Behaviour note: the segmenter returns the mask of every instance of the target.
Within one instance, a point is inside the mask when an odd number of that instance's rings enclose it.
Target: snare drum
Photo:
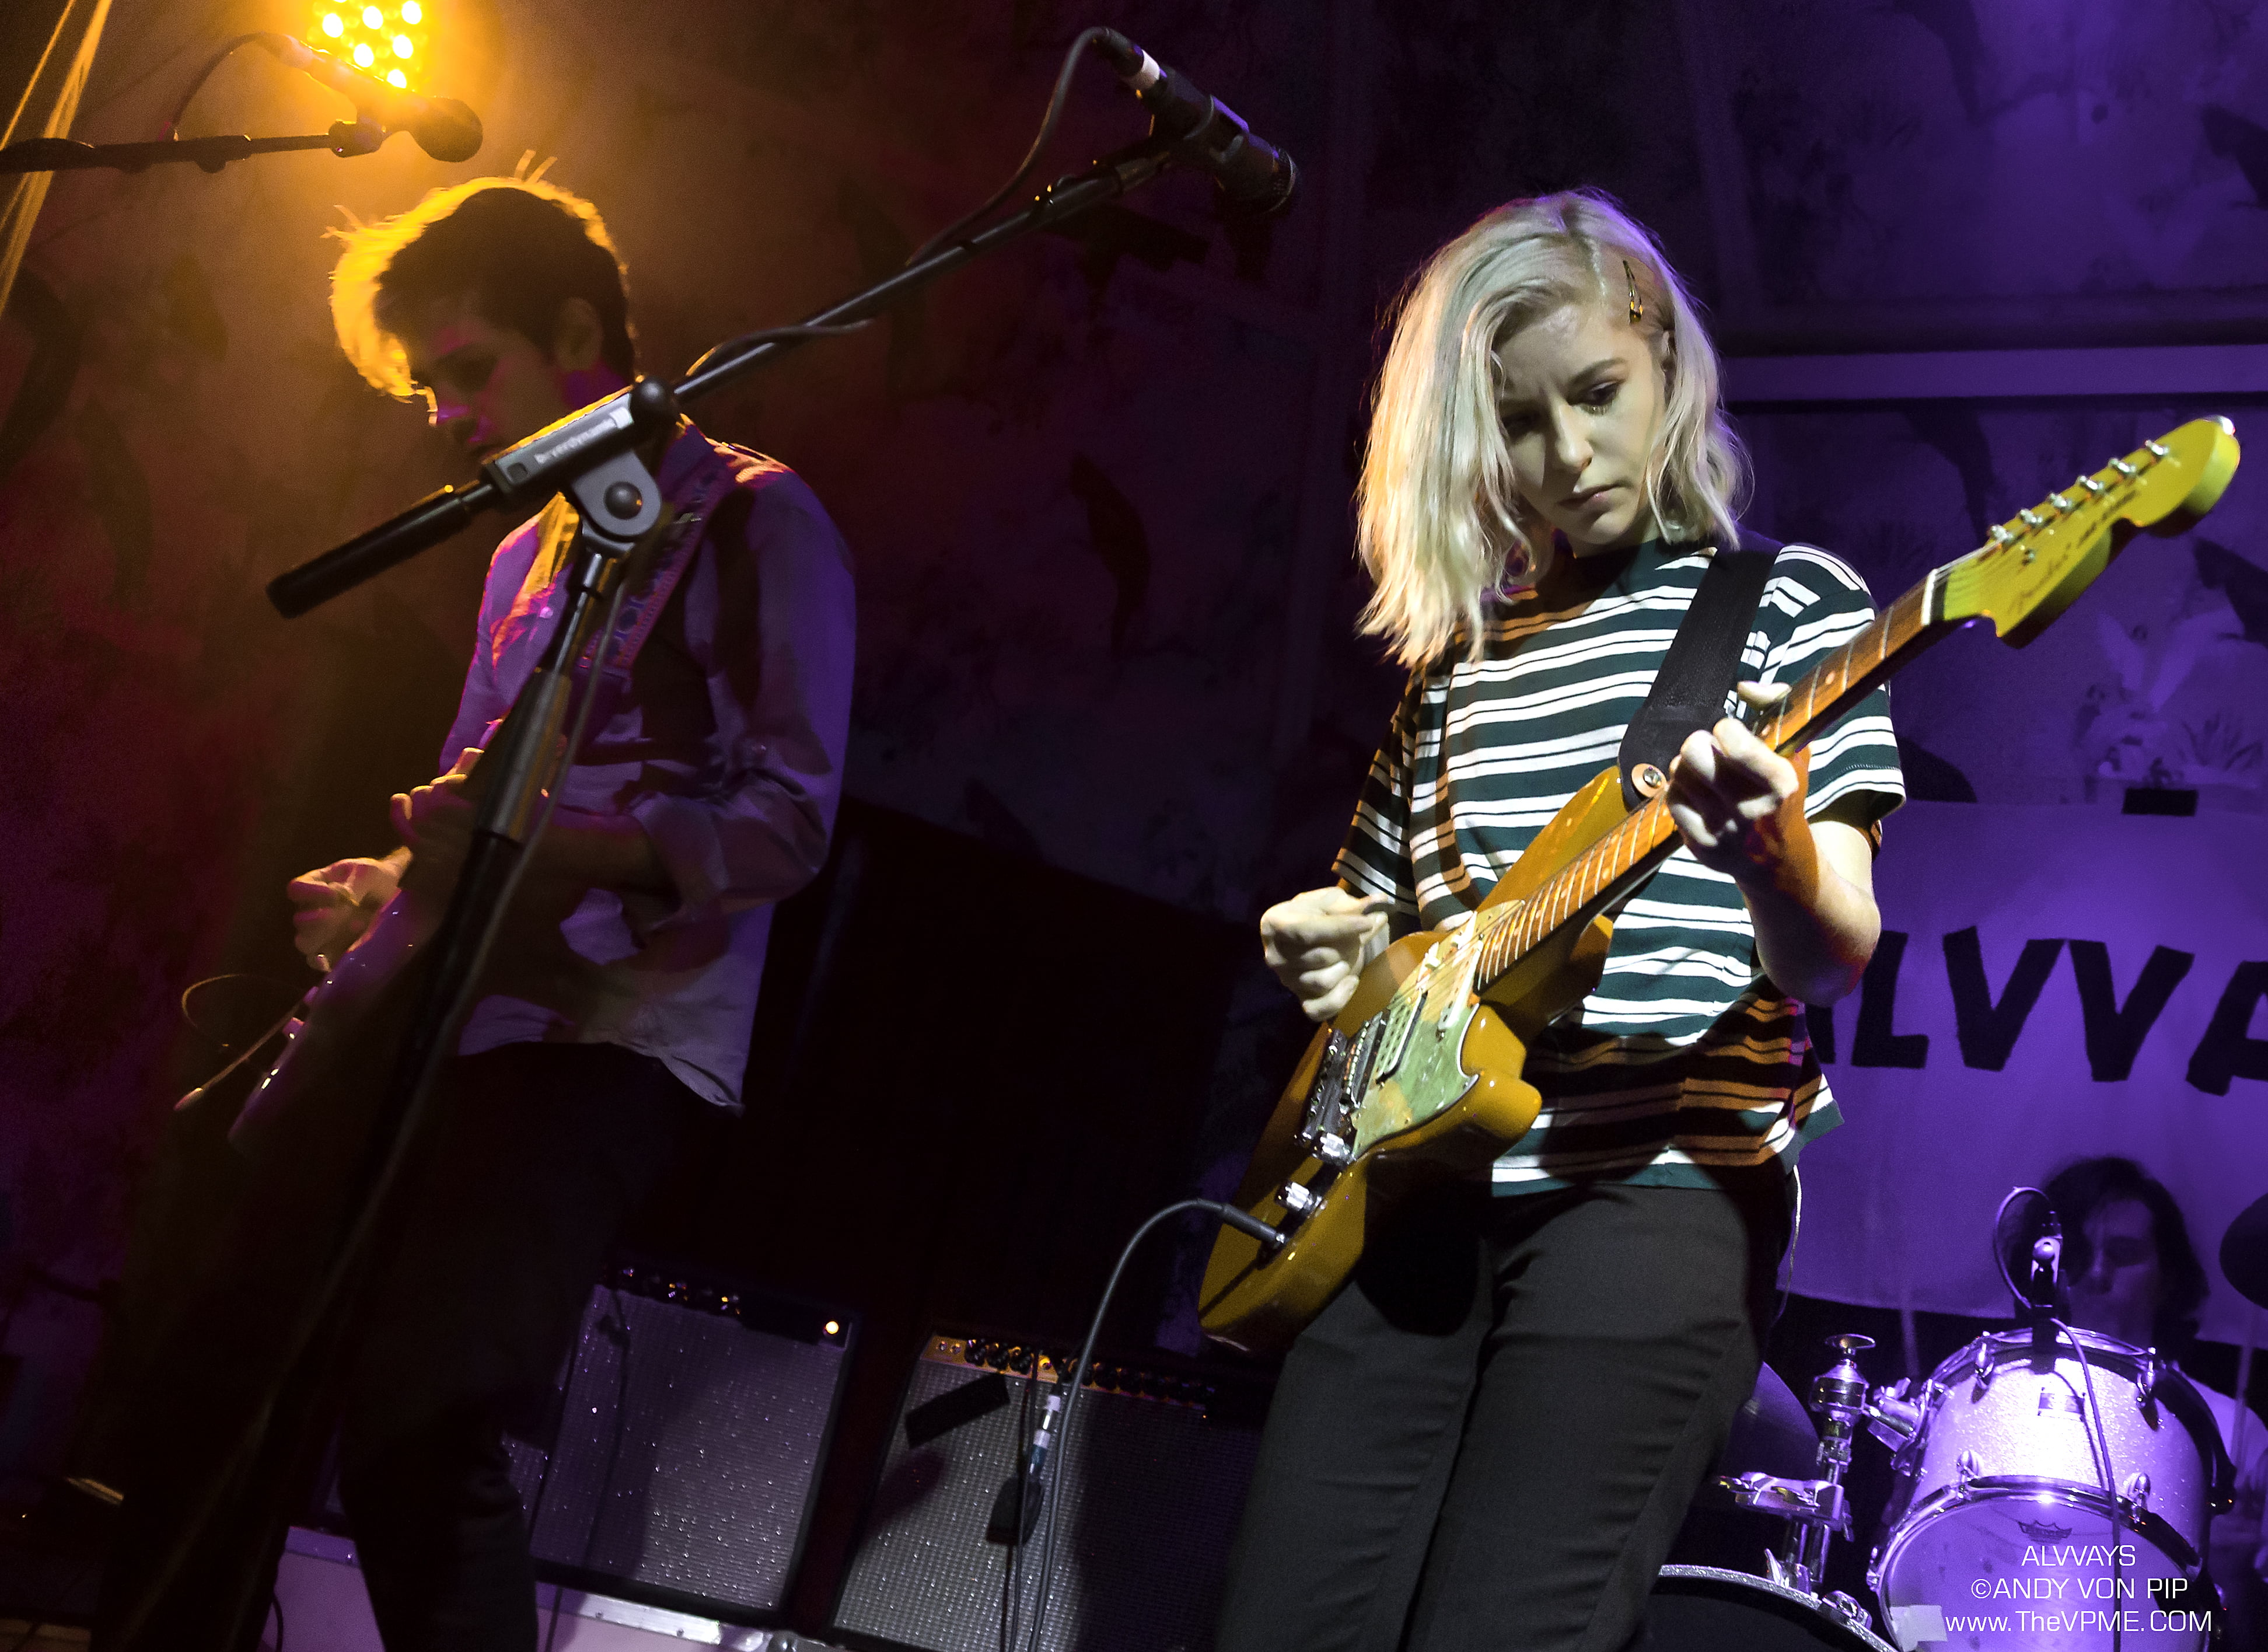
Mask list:
[[[1896,1457],[1897,1481],[1867,1577],[1897,1641],[1911,1648],[1938,1616],[1973,1622],[1979,1648],[2098,1648],[2111,1645],[2112,1610],[2123,1611],[2121,1643],[2133,1651],[2201,1648],[2207,1635],[2201,1558],[2210,1513],[2230,1478],[2212,1415],[2188,1381],[2154,1353],[2083,1331],[2058,1336],[2045,1360],[2036,1362],[2029,1331],[1986,1334],[1939,1367],[1919,1396],[1920,1425]],[[2118,1486],[2115,1565],[2110,1479]],[[2089,1375],[2096,1410],[2090,1426]]]

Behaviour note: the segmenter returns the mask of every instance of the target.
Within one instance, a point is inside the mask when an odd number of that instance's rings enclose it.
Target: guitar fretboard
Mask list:
[[[1567,926],[1587,922],[1631,893],[1676,846],[1679,834],[1660,797],[1651,799],[1576,856],[1539,888],[1514,918],[1497,924],[1480,943],[1474,978],[1474,991],[1484,993],[1531,951]],[[1938,569],[1924,579],[1794,685],[1783,708],[1757,731],[1758,737],[1783,754],[1793,753],[1950,628],[1936,618],[1933,598],[1944,571]]]

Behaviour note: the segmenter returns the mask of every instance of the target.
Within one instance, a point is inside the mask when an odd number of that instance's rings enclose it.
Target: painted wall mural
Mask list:
[[[2171,540],[2139,537],[2071,611],[2027,649],[2010,649],[1982,630],[1951,638],[1904,674],[1892,690],[1901,735],[1955,764],[1984,801],[2121,805],[2129,785],[2196,790],[2201,808],[2268,813],[2268,577],[2258,562],[2268,537],[2268,506],[2244,475],[2198,531]],[[1849,558],[1868,579],[1878,601],[1891,601],[1933,566],[1984,541],[1984,528],[2163,430],[2222,408],[2169,405],[2145,409],[1960,411],[1923,410],[1756,415],[1744,421],[1763,481],[1756,518],[1778,536],[1813,538]]]

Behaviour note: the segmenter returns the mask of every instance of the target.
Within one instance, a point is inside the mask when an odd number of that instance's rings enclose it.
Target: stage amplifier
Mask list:
[[[850,1361],[852,1324],[848,1315],[642,1263],[618,1268],[593,1291],[562,1391],[557,1436],[548,1454],[513,1440],[514,1476],[526,1508],[539,1575],[549,1580],[692,1610],[765,1617],[780,1610],[802,1546]]]
[[[1267,1390],[1261,1382],[1192,1367],[1177,1373],[1101,1362],[1078,1403],[1060,1480],[1062,1500],[1042,1652],[1207,1652],[1227,1560],[1252,1470]],[[1034,1530],[1019,1538],[1010,1487],[1045,1402],[1074,1358],[991,1339],[932,1336],[917,1365],[835,1616],[834,1635],[855,1646],[918,1648],[923,1652],[998,1652],[1012,1568],[1021,1641],[1036,1604],[1042,1538]]]
[[[760,1622],[779,1612],[801,1551],[850,1361],[854,1325],[850,1316],[662,1265],[637,1262],[610,1270],[587,1302],[578,1344],[561,1375],[551,1416],[534,1443],[507,1435],[513,1479],[526,1508],[538,1576],[546,1582],[708,1617]],[[335,1489],[326,1487],[325,1523],[346,1531]]]

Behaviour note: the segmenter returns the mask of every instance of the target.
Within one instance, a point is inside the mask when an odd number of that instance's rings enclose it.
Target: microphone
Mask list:
[[[2061,1264],[2063,1250],[2063,1238],[2059,1219],[2051,1211],[2043,1233],[2033,1243],[2030,1256],[2032,1269],[2031,1285],[2035,1292],[2043,1291],[2047,1301],[2052,1301],[2057,1289],[2061,1283]]]
[[[1182,73],[1166,66],[1122,34],[1106,28],[1096,31],[1096,42],[1118,76],[1152,111],[1154,132],[1179,145],[1195,164],[1212,176],[1229,214],[1259,218],[1276,216],[1287,209],[1299,181],[1292,158],[1252,134],[1246,122],[1226,105],[1199,89]]]
[[[430,157],[447,163],[470,159],[481,149],[484,135],[479,117],[463,102],[447,99],[428,99],[400,90],[317,51],[293,36],[262,31],[256,35],[259,43],[289,66],[307,74],[350,99],[360,113],[389,132],[406,130]]]

